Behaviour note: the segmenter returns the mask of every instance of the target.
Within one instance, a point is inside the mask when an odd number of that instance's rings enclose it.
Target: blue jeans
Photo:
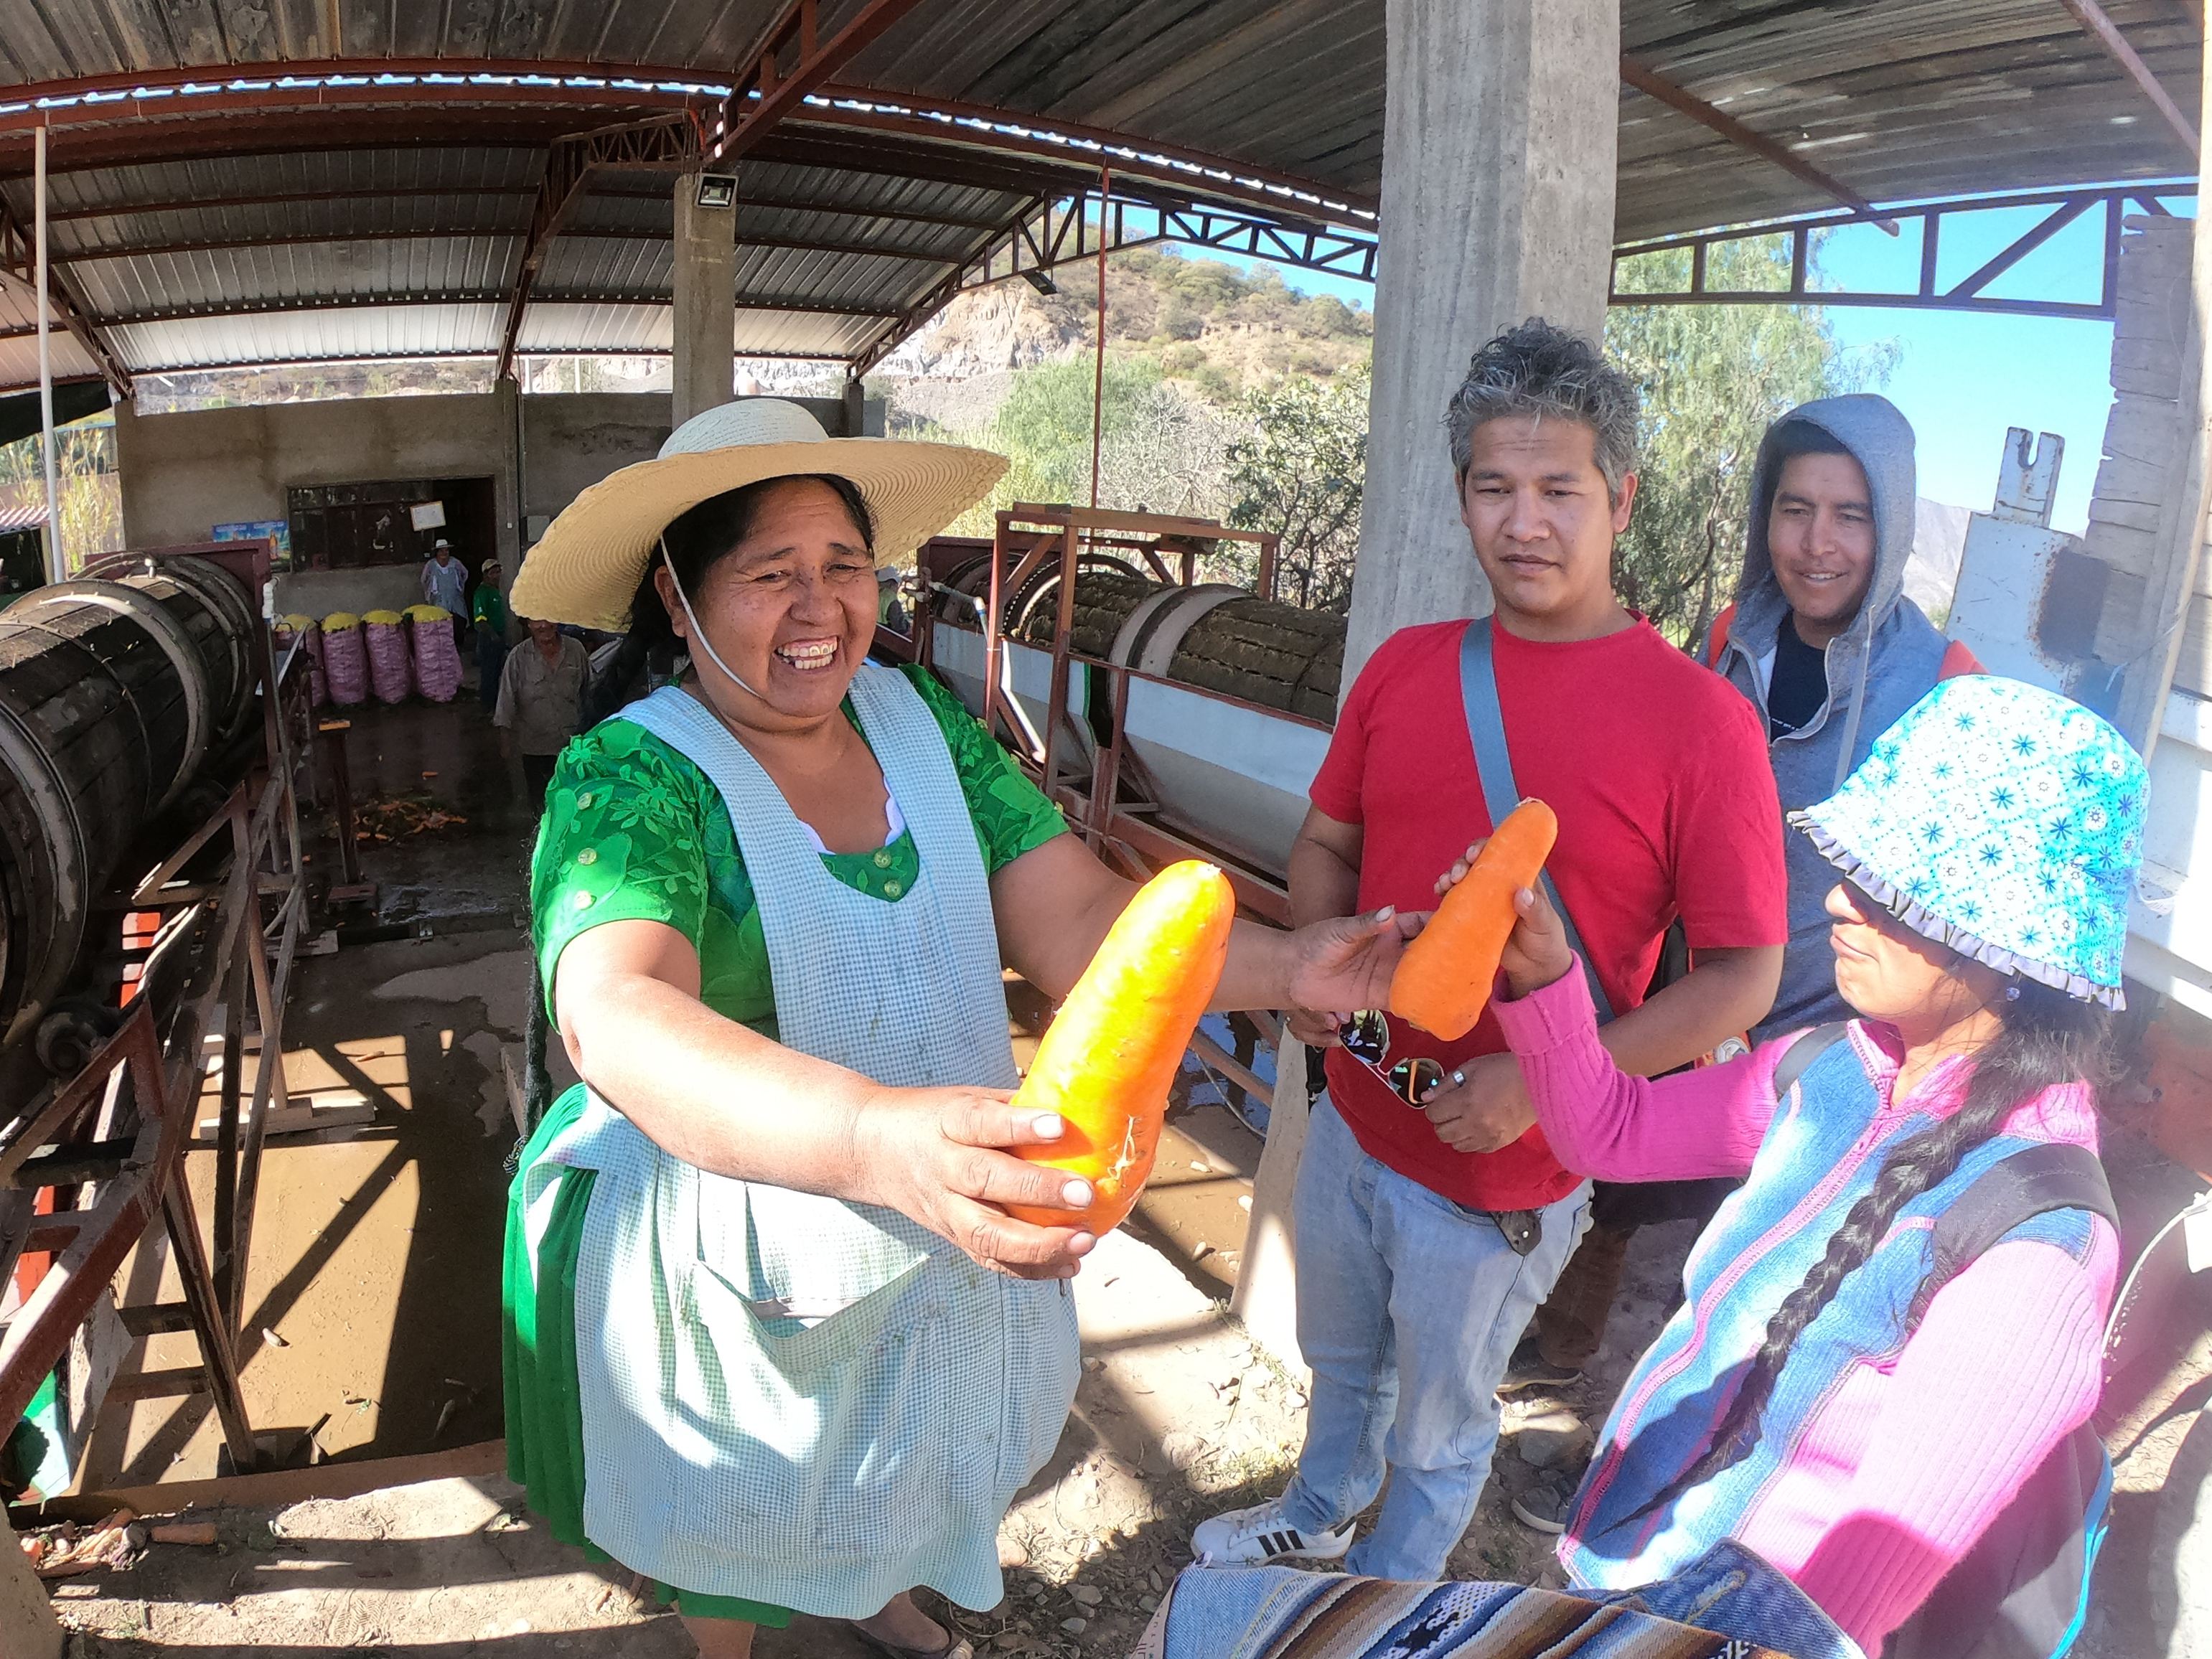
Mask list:
[[[1568,1592],[1606,1603],[1630,1605],[1664,1618],[1792,1656],[1792,1659],[1863,1659],[1862,1650],[1806,1594],[1761,1557],[1732,1540],[1725,1538],[1670,1579],[1626,1591],[1606,1593],[1572,1589]]]
[[[1489,1215],[1465,1208],[1367,1156],[1324,1093],[1316,1101],[1294,1197],[1298,1341],[1314,1378],[1307,1432],[1297,1475],[1284,1498],[1285,1520],[1305,1532],[1334,1529],[1372,1502],[1389,1468],[1389,1492],[1372,1531],[1356,1542],[1345,1565],[1354,1574],[1403,1581],[1435,1581],[1472,1518],[1492,1458],[1499,1414],[1494,1390],[1531,1316],[1551,1290],[1588,1220],[1587,1183],[1542,1211],[1542,1240],[1527,1257],[1515,1253]]]
[[[1542,1631],[1546,1652],[1584,1656],[1686,1651],[1682,1626],[1721,1635],[1797,1659],[1866,1659],[1859,1649],[1796,1587],[1755,1554],[1726,1540],[1668,1582],[1618,1592],[1553,1592],[1487,1582],[1381,1587],[1386,1594],[1361,1595],[1351,1579],[1283,1568],[1188,1568],[1176,1578],[1158,1641],[1138,1648],[1139,1659],[1259,1659],[1282,1651],[1293,1632],[1328,1626],[1331,1653],[1347,1659],[1407,1654],[1409,1626],[1426,1638],[1420,1652],[1475,1656],[1529,1654],[1531,1635]],[[1590,1601],[1618,1610],[1609,1616],[1588,1609]]]
[[[502,672],[508,648],[504,639],[496,634],[478,633],[475,641],[476,657],[479,672],[479,694],[482,705],[488,713],[495,710]]]

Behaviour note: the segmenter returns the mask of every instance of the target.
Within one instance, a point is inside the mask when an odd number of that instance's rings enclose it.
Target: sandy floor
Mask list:
[[[295,1456],[343,1462],[450,1451],[499,1436],[498,1266],[510,1123],[505,1072],[520,1043],[528,988],[520,915],[529,817],[509,793],[473,705],[365,713],[354,760],[364,792],[422,788],[470,817],[469,825],[371,851],[379,911],[349,923],[343,949],[302,963],[286,1036],[292,1088],[358,1090],[376,1107],[374,1124],[271,1148],[249,1272],[245,1384],[254,1425]],[[1055,1458],[1013,1509],[1003,1534],[1007,1595],[995,1610],[949,1613],[987,1655],[1126,1653],[1204,1516],[1280,1490],[1303,1434],[1303,1390],[1222,1311],[1237,1276],[1260,1139],[1221,1104],[1194,1103],[1173,1115],[1153,1184],[1127,1230],[1108,1242],[1079,1282],[1087,1374]],[[349,1498],[221,1511],[218,1548],[156,1546],[135,1570],[68,1582],[56,1597],[87,1655],[363,1652],[396,1656],[689,1655],[680,1626],[637,1601],[620,1571],[593,1569],[529,1519],[503,1480],[479,1474]],[[2160,1490],[2212,1383],[2212,1346],[2182,1338],[2114,1437],[2121,1474],[2096,1605],[2079,1651],[2088,1659],[2149,1659],[2173,1594],[2159,1520],[2172,1502]],[[1548,1540],[1510,1516],[1510,1497],[1547,1476],[1518,1457],[1515,1430],[1536,1414],[1565,1407],[1594,1426],[1672,1305],[1690,1230],[1680,1224],[1639,1234],[1606,1348],[1584,1383],[1511,1405],[1492,1479],[1451,1565],[1458,1577],[1559,1582]],[[216,1475],[219,1440],[204,1396],[111,1407],[92,1449],[88,1485],[106,1486]],[[860,1646],[836,1628],[805,1620],[756,1648],[764,1659],[858,1655]],[[189,1335],[152,1338],[125,1370],[194,1363]],[[2155,1165],[2114,1162],[2138,1206],[2169,1202]],[[133,1301],[152,1300],[163,1264],[151,1250],[125,1270]],[[191,1158],[204,1209],[208,1153]]]

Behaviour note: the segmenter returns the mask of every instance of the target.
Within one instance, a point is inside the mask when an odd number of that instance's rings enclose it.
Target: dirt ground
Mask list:
[[[63,1583],[55,1596],[81,1659],[221,1652],[302,1656],[343,1648],[415,1659],[471,1655],[523,1659],[574,1652],[684,1659],[690,1645],[674,1620],[641,1602],[618,1570],[591,1568],[525,1513],[519,1490],[498,1476],[477,1475],[278,1508],[216,1510],[219,1546],[154,1545],[136,1568]],[[1013,1507],[1001,1534],[1007,1595],[996,1610],[950,1614],[987,1654],[1115,1655],[1127,1652],[1170,1578],[1189,1561],[1188,1531],[1205,1515],[1279,1491],[1296,1453],[1305,1395],[1170,1259],[1124,1233],[1105,1241],[1077,1284],[1086,1364],[1077,1404],[1054,1459]],[[1473,1577],[1556,1577],[1542,1540],[1510,1518],[1505,1493],[1540,1476],[1512,1455],[1510,1437],[1477,1522],[1455,1557],[1454,1571]],[[864,1650],[836,1625],[804,1620],[756,1645],[763,1659],[857,1656]],[[1632,1308],[1659,1308],[1686,1240],[1666,1228],[1644,1240],[1633,1262]],[[1617,1371],[1629,1344],[1625,1326],[1603,1368]]]
[[[548,1535],[500,1476],[499,1266],[507,1154],[514,1142],[506,1071],[519,1054],[528,988],[522,912],[529,817],[471,703],[362,712],[353,742],[355,777],[362,794],[420,790],[470,822],[369,850],[377,910],[344,921],[337,952],[302,962],[289,1017],[286,1060],[295,1091],[356,1090],[375,1107],[374,1123],[271,1145],[249,1268],[244,1380],[251,1416],[281,1452],[337,1464],[447,1453],[471,1472],[356,1497],[217,1510],[218,1546],[154,1545],[135,1568],[63,1582],[55,1593],[81,1658],[164,1654],[307,1656],[343,1649],[405,1659],[538,1659],[566,1653],[684,1658],[692,1649],[676,1620],[638,1599],[620,1570],[595,1568]],[[1129,1227],[1107,1240],[1078,1282],[1086,1365],[1076,1408],[1053,1461],[1016,1504],[1002,1534],[1007,1595],[996,1609],[946,1613],[988,1655],[1115,1656],[1128,1650],[1206,1514],[1274,1495],[1286,1480],[1303,1432],[1303,1380],[1256,1346],[1224,1311],[1239,1271],[1261,1138],[1203,1089],[1172,1115],[1153,1183]],[[2165,1480],[2212,1384],[2212,1340],[2181,1340],[2113,1438],[2120,1477],[2097,1601],[2078,1653],[2088,1659],[2149,1659],[2174,1592],[2160,1542]],[[1519,1455],[1519,1431],[1565,1410],[1595,1429],[1632,1363],[1671,1310],[1692,1234],[1680,1223],[1638,1235],[1605,1348],[1584,1382],[1510,1403],[1492,1479],[1449,1568],[1456,1577],[1559,1583],[1550,1540],[1512,1518],[1510,1496],[1548,1477]],[[218,1474],[219,1437],[204,1396],[111,1406],[89,1455],[88,1487],[206,1480]],[[762,1659],[845,1659],[864,1650],[838,1626],[804,1620],[757,1644]],[[189,1335],[152,1337],[125,1370],[194,1364]],[[162,1261],[149,1249],[124,1273],[133,1301],[155,1300]],[[2130,1172],[2154,1210],[2179,1171]],[[205,1215],[207,1152],[190,1158]]]

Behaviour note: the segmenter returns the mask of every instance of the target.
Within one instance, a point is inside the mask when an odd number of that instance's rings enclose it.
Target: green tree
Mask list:
[[[1864,354],[1839,352],[1822,311],[1801,306],[1632,305],[1611,307],[1605,331],[1607,353],[1641,386],[1640,483],[1631,525],[1615,549],[1615,584],[1624,602],[1645,613],[1669,637],[1686,644],[1700,635],[1734,590],[1745,544],[1750,476],[1761,438],[1771,422],[1802,401],[1884,384],[1895,360],[1894,349]],[[1711,248],[1706,280],[1712,288],[1742,292],[1786,289],[1790,261],[1785,238],[1756,238]],[[1618,279],[1626,292],[1677,292],[1688,286],[1691,255],[1686,249],[1624,261]]]
[[[104,412],[56,428],[57,492],[60,500],[61,541],[65,568],[74,572],[98,556],[123,547],[119,475],[117,470],[113,416]],[[0,505],[43,507],[46,500],[41,438],[37,434],[0,448]]]
[[[1016,373],[1006,398],[980,440],[983,447],[1009,456],[1012,465],[994,500],[999,507],[1015,501],[1088,504],[1090,498],[1096,365],[1092,356],[1082,354],[1042,363]],[[1161,383],[1159,366],[1147,358],[1109,356],[1106,360],[1101,402],[1107,439],[1134,421]]]
[[[1286,603],[1340,612],[1348,610],[1358,534],[1367,445],[1369,372],[1365,364],[1326,382],[1292,377],[1246,392],[1238,405],[1249,434],[1231,441],[1226,450],[1226,481],[1231,501],[1225,521],[1236,526],[1280,533],[1275,593]]]

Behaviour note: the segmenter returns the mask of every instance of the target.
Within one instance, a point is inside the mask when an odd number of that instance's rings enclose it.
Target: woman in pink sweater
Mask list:
[[[1881,1649],[2097,1400],[2102,1323],[2113,1291],[2118,1243],[2108,1221],[2081,1208],[2055,1209],[2022,1223],[1946,1280],[1930,1274],[1936,1220],[1991,1164],[2039,1143],[2096,1147],[2092,1085],[2101,1069],[2106,1010],[2118,1006],[2126,902],[2138,862],[2146,786],[2142,763],[2110,726],[2063,698],[2007,680],[1978,677],[1945,682],[1894,727],[1836,797],[1791,817],[1846,878],[1829,896],[1838,990],[1863,1018],[1808,1042],[1778,1100],[1775,1073],[1796,1038],[1771,1042],[1743,1060],[1652,1082],[1623,1074],[1599,1044],[1588,994],[1553,910],[1528,891],[1504,963],[1510,996],[1498,1009],[1551,1145],[1568,1167],[1616,1182],[1743,1176],[1686,1263],[1686,1300],[1627,1381],[1583,1485],[1559,1553],[1578,1585],[1613,1589],[1668,1577],[1726,1537],[1778,1566],[1870,1654]]]

